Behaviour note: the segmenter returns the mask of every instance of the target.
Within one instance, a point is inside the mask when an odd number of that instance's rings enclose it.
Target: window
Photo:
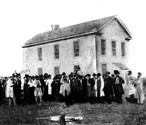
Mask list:
[[[56,75],[60,74],[59,67],[54,67],[54,74]]]
[[[107,65],[106,64],[102,64],[102,74],[106,74],[105,73],[107,70]]]
[[[123,41],[121,44],[121,56],[124,57],[125,55],[125,43]]]
[[[101,55],[106,55],[106,40],[102,39],[101,40]]]
[[[54,51],[55,59],[59,59],[59,45],[54,45]]]
[[[42,59],[42,48],[40,48],[42,47],[38,48],[38,60],[41,61]]]
[[[74,56],[79,56],[79,41],[76,41],[72,44],[74,44]]]
[[[115,56],[116,56],[116,41],[112,41],[112,55]]]
[[[79,65],[74,65],[74,73],[78,73],[77,72],[79,68]]]
[[[43,69],[42,68],[38,68],[38,75],[43,75]]]

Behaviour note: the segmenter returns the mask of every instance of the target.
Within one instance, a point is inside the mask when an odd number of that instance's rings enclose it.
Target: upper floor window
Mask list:
[[[58,45],[54,45],[54,53],[55,59],[59,59],[59,45],[57,44]]]
[[[101,40],[101,55],[106,55],[106,40],[102,39]]]
[[[42,47],[38,48],[38,60],[40,60],[41,62],[42,58],[42,48],[40,48]]]
[[[116,56],[116,41],[112,41],[111,45],[112,43],[112,55],[115,56]]]
[[[123,58],[126,54],[125,53],[125,43],[123,41],[121,44],[121,55]]]
[[[79,41],[76,41],[72,44],[74,44],[74,56],[79,56]]]

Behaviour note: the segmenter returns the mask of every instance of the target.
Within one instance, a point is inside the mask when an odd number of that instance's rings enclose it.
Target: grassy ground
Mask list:
[[[57,122],[50,122],[49,119],[50,116],[59,115],[63,113],[64,113],[68,116],[83,116],[84,120],[82,122],[78,123],[67,123],[67,125],[118,125],[146,125],[146,104],[141,105],[128,103],[120,104],[119,105],[115,103],[108,105],[110,104],[91,104],[87,103],[81,104],[75,104],[72,106],[68,107],[64,107],[64,103],[58,103],[50,102],[40,105],[42,106],[37,105],[17,106],[18,107],[11,106],[13,107],[8,107],[8,105],[4,104],[0,106],[0,125],[59,125],[59,123]]]

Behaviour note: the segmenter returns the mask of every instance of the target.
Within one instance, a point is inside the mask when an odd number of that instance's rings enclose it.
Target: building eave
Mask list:
[[[21,47],[24,48],[30,47],[34,46],[46,44],[56,42],[63,40],[74,38],[79,37],[85,36],[93,34],[96,34],[97,32],[97,30],[94,31],[81,34],[74,35],[60,38],[49,40],[40,41],[35,43],[32,43],[27,45],[27,44]]]
[[[114,19],[118,19],[117,20],[121,25],[124,30],[125,30],[129,37],[126,37],[125,40],[130,41],[128,40],[132,40],[132,35],[128,28],[126,26],[120,18],[116,15],[114,16],[112,17],[114,18],[112,18],[102,26],[98,29],[96,30],[98,31],[102,29],[112,22]]]
[[[123,28],[127,33],[129,37],[128,37],[125,39],[132,40],[132,33],[130,31],[123,22],[118,16],[115,16],[115,17],[121,25]]]
[[[125,31],[127,34],[129,36],[124,39],[127,41],[128,41],[132,39],[132,35],[131,33],[126,26],[121,20],[118,16],[114,15],[116,16],[112,16],[112,18],[110,19],[100,27],[99,28],[95,28],[94,30],[88,32],[77,34],[72,35],[68,36],[60,37],[47,40],[48,39],[44,40],[30,43],[27,43],[23,46],[21,47],[24,48],[30,47],[34,46],[46,44],[54,42],[57,42],[63,40],[74,38],[88,35],[93,34],[94,34],[94,33],[98,35],[102,35],[102,33],[100,33],[101,30],[108,25],[113,21],[116,19],[121,26]]]

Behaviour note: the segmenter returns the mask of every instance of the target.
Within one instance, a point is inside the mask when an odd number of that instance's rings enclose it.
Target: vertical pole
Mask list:
[[[66,125],[65,116],[64,112],[62,115],[61,113],[60,120],[60,125]]]
[[[98,46],[97,35],[95,33],[95,49],[96,61],[96,74],[98,71]]]

